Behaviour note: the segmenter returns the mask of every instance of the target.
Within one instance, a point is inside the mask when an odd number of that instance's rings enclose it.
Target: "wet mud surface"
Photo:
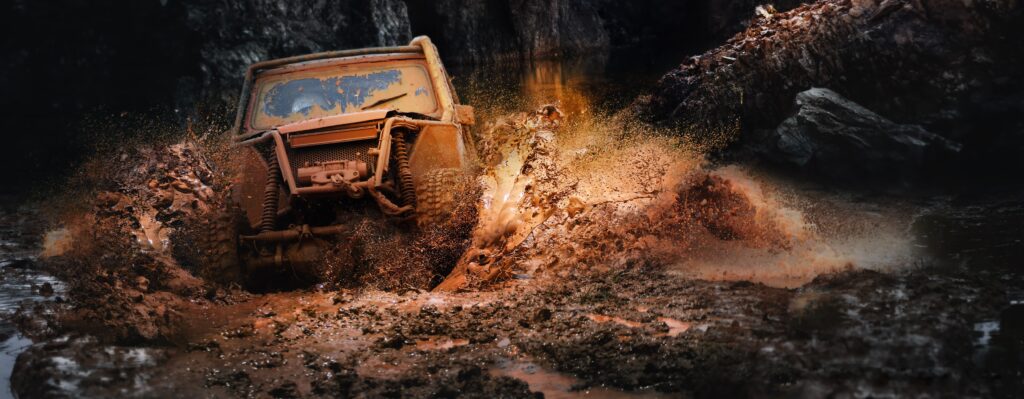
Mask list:
[[[701,157],[700,146],[588,116],[582,97],[569,94],[560,106],[493,117],[476,135],[481,161],[473,223],[453,236],[429,231],[403,232],[371,222],[375,214],[364,211],[360,227],[377,251],[329,260],[321,282],[289,290],[251,292],[227,282],[195,253],[191,236],[223,206],[229,171],[217,156],[217,144],[194,139],[126,148],[114,158],[87,166],[74,187],[88,187],[45,216],[29,207],[5,209],[0,226],[4,241],[2,280],[16,305],[5,306],[0,338],[16,337],[10,384],[19,397],[548,397],[901,397],[905,396],[1018,397],[1024,393],[1024,279],[1019,266],[1024,212],[1015,194],[980,198],[899,198],[841,193],[801,185],[739,165],[715,166]],[[25,287],[22,269],[35,273],[23,294],[6,287]],[[44,290],[42,272],[63,283]],[[449,269],[461,278],[442,280]]]
[[[1024,212],[1001,205],[919,216],[912,228],[922,230],[917,243],[971,246],[952,256],[940,253],[919,265],[895,272],[852,270],[824,274],[796,288],[779,288],[753,282],[699,280],[658,265],[637,265],[577,273],[570,278],[546,277],[515,279],[485,291],[444,294],[412,290],[402,293],[369,290],[309,291],[256,295],[232,291],[212,300],[200,297],[173,306],[180,317],[173,339],[166,342],[98,339],[43,316],[30,316],[38,342],[20,356],[11,385],[23,397],[312,397],[535,397],[539,391],[547,397],[895,396],[936,395],[1013,397],[1021,392],[1021,321],[1024,285],[1018,270],[970,265],[1014,260],[1012,234],[1019,224],[1005,223],[1009,231],[991,232],[986,248],[971,244],[983,215],[1000,209],[1004,218],[1019,221]],[[64,306],[51,300],[33,307],[39,310]]]
[[[997,307],[1011,315],[1020,308],[1002,295],[984,294],[976,278],[937,276],[924,270],[900,277],[871,272],[850,272],[822,278],[795,291],[747,283],[717,283],[667,278],[656,273],[632,271],[585,278],[570,285],[524,293],[518,289],[482,295],[362,294],[345,304],[343,293],[301,293],[257,298],[210,312],[198,309],[193,316],[219,321],[189,333],[186,346],[134,347],[104,345],[87,338],[63,338],[30,348],[20,364],[14,386],[27,395],[96,397],[130,395],[159,397],[189,391],[201,396],[427,396],[530,397],[530,390],[551,387],[551,378],[574,378],[565,394],[596,389],[611,394],[618,390],[703,396],[795,393],[810,397],[828,393],[872,392],[879,395],[950,392],[981,396],[1019,392],[1019,363],[1005,358],[1014,349],[996,346],[1019,344],[1020,330],[976,331],[979,314],[998,320]],[[964,299],[951,307],[945,296],[951,293]],[[520,364],[532,365],[512,380]]]

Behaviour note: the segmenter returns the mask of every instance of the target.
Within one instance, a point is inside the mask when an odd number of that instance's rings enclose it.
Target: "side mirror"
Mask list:
[[[475,120],[474,109],[472,106],[464,105],[455,105],[455,118],[457,123],[464,125],[475,125]]]

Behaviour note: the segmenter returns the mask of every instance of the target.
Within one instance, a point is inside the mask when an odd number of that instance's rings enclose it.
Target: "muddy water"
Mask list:
[[[17,356],[31,345],[32,341],[21,334],[10,318],[24,305],[34,302],[52,300],[63,295],[65,290],[64,284],[55,278],[33,268],[38,252],[35,236],[26,236],[24,221],[19,218],[16,211],[0,210],[0,267],[0,398],[12,396],[9,382]]]
[[[527,361],[513,361],[505,360],[498,363],[488,371],[494,375],[509,377],[524,381],[529,385],[530,390],[543,393],[545,399],[657,399],[675,397],[667,394],[650,391],[629,392],[613,389],[598,387],[586,387],[580,380],[569,375],[548,370],[535,363]]]
[[[912,229],[915,244],[921,249],[927,260],[945,268],[974,270],[995,281],[1021,281],[1024,277],[1024,207],[1019,200],[1023,194],[1017,193],[1008,195],[1002,193],[994,198],[971,198],[964,200],[946,202],[922,213],[914,222]],[[1024,378],[1020,378],[1024,365],[1024,287],[1017,285],[1006,292],[1000,292],[1002,302],[996,311],[983,315],[973,323],[975,356],[973,360],[978,367],[1005,381],[1008,391],[1024,392]]]

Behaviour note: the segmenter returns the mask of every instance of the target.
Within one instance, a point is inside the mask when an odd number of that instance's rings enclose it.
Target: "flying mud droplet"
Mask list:
[[[48,258],[63,255],[72,249],[73,238],[71,233],[68,228],[63,227],[46,232],[43,241],[43,248],[40,254],[40,258]]]

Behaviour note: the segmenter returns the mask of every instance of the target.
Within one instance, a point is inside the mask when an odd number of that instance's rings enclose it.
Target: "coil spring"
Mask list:
[[[280,169],[277,157],[273,154],[267,157],[267,181],[265,186],[260,223],[260,231],[263,232],[273,231],[275,229],[279,198],[279,189],[281,181]]]
[[[403,205],[415,207],[416,198],[415,193],[413,178],[409,162],[408,146],[405,140],[405,132],[400,130],[392,131],[392,139],[394,146],[393,150],[397,167],[399,190]]]

